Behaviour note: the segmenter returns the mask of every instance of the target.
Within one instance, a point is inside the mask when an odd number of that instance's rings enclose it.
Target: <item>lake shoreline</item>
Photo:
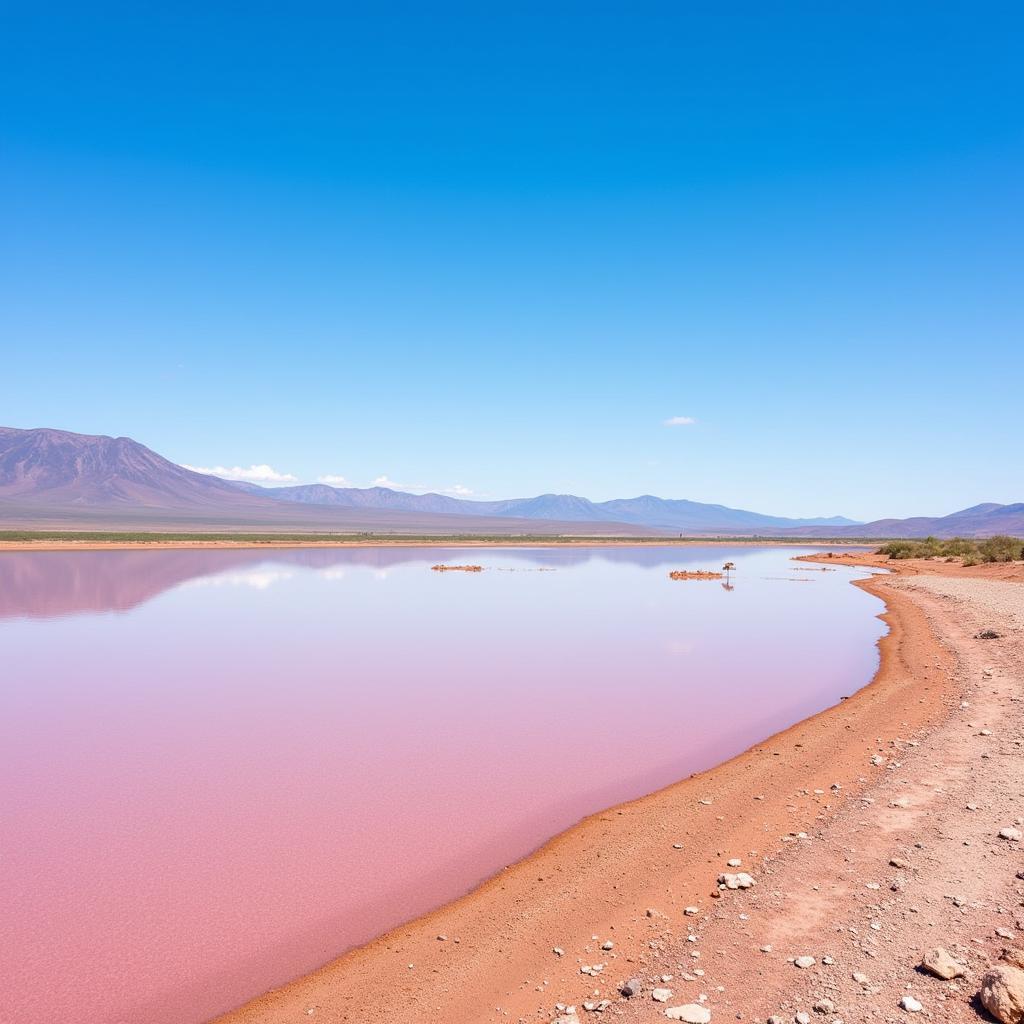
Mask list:
[[[683,938],[728,903],[738,900],[755,909],[762,890],[712,899],[718,874],[734,856],[756,877],[782,869],[805,843],[793,834],[810,834],[865,811],[868,791],[893,781],[871,761],[872,751],[899,746],[910,757],[912,738],[949,728],[962,694],[957,674],[964,641],[940,625],[934,599],[900,586],[908,574],[989,577],[999,568],[885,563],[896,574],[854,582],[884,601],[889,633],[879,642],[880,662],[875,678],[855,694],[718,766],[639,799],[590,816],[463,897],[217,1019],[222,1024],[275,1024],[308,1015],[353,1022],[442,1019],[455,1023],[505,1018],[550,1021],[558,1003],[578,1006],[586,1000],[611,999],[630,1019],[642,1010],[652,1017],[656,1011],[650,1000],[623,1002],[616,989],[630,976],[674,975],[669,987],[689,993],[672,1002],[689,1002],[710,983],[693,974],[696,984],[677,980],[701,950]],[[836,556],[846,564],[881,565],[875,555]],[[598,974],[587,976],[580,967],[605,964]],[[758,956],[756,944],[745,943],[745,955]],[[753,1000],[733,1005],[749,1015]],[[827,555],[804,557],[828,564]]]

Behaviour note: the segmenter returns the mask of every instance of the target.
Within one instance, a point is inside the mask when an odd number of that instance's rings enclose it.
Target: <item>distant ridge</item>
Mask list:
[[[477,501],[434,493],[413,494],[382,487],[337,488],[322,484],[267,488],[224,480],[178,466],[131,438],[81,434],[46,428],[26,430],[0,426],[0,528],[181,529],[354,532],[607,535],[612,536],[742,536],[834,538],[989,536],[1000,533],[1024,535],[1024,504],[985,503],[942,517],[920,517],[859,523],[841,516],[798,519],[768,515],[719,505],[649,495],[598,502],[574,495],[552,494],[496,501]]]
[[[1024,535],[1024,503],[1003,504],[984,503],[941,517],[916,517],[904,519],[884,519],[843,528],[839,535],[851,538],[918,538],[932,536],[942,538],[959,537],[985,537],[1003,534],[1020,537]],[[800,531],[801,535],[811,537],[836,536],[834,532],[813,527]]]
[[[339,488],[321,484],[274,487],[240,484],[247,493],[268,496],[277,500],[335,507],[400,509],[404,511],[483,516],[509,516],[534,520],[556,520],[565,522],[624,523],[677,533],[748,533],[772,529],[788,529],[809,526],[826,526],[834,530],[854,525],[855,521],[841,517],[797,519],[773,516],[681,499],[665,499],[650,495],[595,503],[584,497],[562,494],[545,494],[534,497],[488,501],[455,498],[435,493],[413,494],[380,487],[364,488]]]

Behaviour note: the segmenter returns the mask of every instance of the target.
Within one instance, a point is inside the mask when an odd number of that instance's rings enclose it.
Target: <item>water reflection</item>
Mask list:
[[[196,549],[113,551],[0,552],[0,618],[15,617],[46,618],[92,612],[124,612],[141,605],[169,589],[188,584],[199,586],[245,586],[262,590],[290,577],[297,568],[319,570],[325,579],[343,579],[347,569],[369,567],[384,572],[395,567],[420,563],[426,558],[465,558],[466,548],[380,547],[276,549]],[[720,555],[714,547],[601,547],[503,548],[487,549],[492,561],[548,568],[572,568],[596,561],[647,568],[691,566],[713,567]],[[731,591],[728,578],[722,588]]]

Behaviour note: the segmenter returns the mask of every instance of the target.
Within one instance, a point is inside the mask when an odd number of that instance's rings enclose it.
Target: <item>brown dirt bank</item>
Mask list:
[[[901,563],[898,576],[876,578],[857,584],[886,600],[890,634],[880,642],[881,665],[873,682],[850,698],[726,763],[642,799],[590,817],[468,895],[220,1018],[221,1024],[270,1024],[308,1019],[367,1024],[386,1021],[549,1021],[560,1003],[575,1005],[583,1020],[585,1001],[611,1000],[605,1014],[624,1020],[665,1020],[649,992],[658,977],[672,975],[670,1006],[705,996],[715,1014],[757,1018],[806,1008],[823,993],[852,1004],[836,1012],[848,1022],[882,1014],[895,1019],[903,984],[918,984],[910,963],[923,940],[948,941],[966,914],[944,898],[952,885],[970,896],[983,891],[984,911],[972,912],[973,957],[991,952],[993,929],[975,918],[1015,904],[1006,842],[992,839],[1024,785],[1019,755],[1012,774],[1005,759],[1011,727],[1024,736],[1023,710],[1012,701],[1021,643],[973,641],[978,621],[995,622],[1012,631],[997,613],[971,604],[973,588],[1017,586],[984,579],[931,581],[969,588],[966,598],[916,586]],[[734,857],[759,881],[755,889],[714,897],[716,877]],[[1000,740],[981,742],[994,760],[978,762],[976,730],[965,726],[965,698],[999,729]],[[914,993],[972,1016],[967,994],[944,989]],[[619,984],[636,975],[646,990],[629,1002],[617,995]],[[992,792],[978,798],[979,812],[963,810],[987,769]],[[849,980],[851,971],[866,971],[882,981],[869,990]],[[820,963],[800,972],[786,959],[809,953]],[[973,847],[961,845],[964,816],[977,833]],[[980,658],[999,663],[981,684]],[[582,974],[581,965],[606,964],[597,976]],[[886,866],[894,855],[909,861],[905,869]],[[922,834],[927,853],[912,845]],[[826,953],[837,965],[821,966]]]

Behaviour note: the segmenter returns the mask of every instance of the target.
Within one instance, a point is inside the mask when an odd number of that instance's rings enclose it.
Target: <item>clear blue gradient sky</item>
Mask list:
[[[1024,500],[1024,281],[1024,16],[1016,3],[702,4],[589,3],[478,5],[8,5],[0,19],[0,423],[133,436],[176,461],[200,467],[265,465],[304,482],[327,476],[504,497],[562,490],[601,499],[647,492],[791,514],[899,515],[944,513],[983,500]]]

